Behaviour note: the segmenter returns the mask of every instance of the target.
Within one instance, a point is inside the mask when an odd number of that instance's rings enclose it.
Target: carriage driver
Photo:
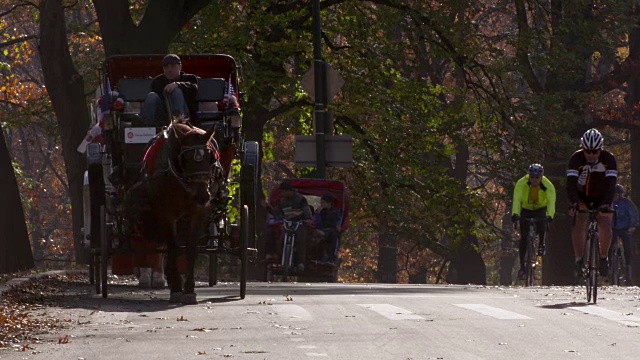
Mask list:
[[[168,54],[162,59],[163,74],[158,75],[152,80],[151,87],[151,91],[147,96],[140,114],[142,120],[150,126],[160,127],[169,125],[170,121],[169,115],[173,117],[180,116],[191,119],[192,124],[198,126],[196,117],[197,109],[196,95],[198,88],[198,81],[196,76],[192,74],[187,74],[181,71],[182,67],[181,59],[175,54]],[[165,93],[169,101],[172,113],[167,115],[167,106],[165,103]]]
[[[277,205],[273,207],[263,200],[262,204],[270,214],[276,218],[283,218],[287,220],[298,221],[303,221],[306,225],[310,225],[312,216],[311,210],[305,197],[298,193],[289,182],[283,182],[279,185],[282,195]],[[283,240],[284,234],[276,239],[273,227],[268,226],[265,232],[265,242],[267,250],[267,260],[271,260],[278,259],[278,254],[282,254]],[[306,254],[306,240],[307,226],[300,226],[296,232],[295,249],[295,255],[298,271],[304,271]]]

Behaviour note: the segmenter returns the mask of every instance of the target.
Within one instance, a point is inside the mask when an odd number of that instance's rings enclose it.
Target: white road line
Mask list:
[[[391,320],[417,320],[424,319],[423,317],[415,314],[405,309],[388,304],[358,304],[358,305],[374,311],[387,318]]]
[[[301,306],[290,304],[285,305],[272,305],[272,308],[277,315],[282,318],[291,321],[308,321],[313,319],[312,315],[306,310]]]
[[[583,307],[568,307],[572,310],[602,317],[609,320],[615,321],[624,325],[629,326],[636,327],[640,327],[640,317],[635,316],[631,315],[626,315],[622,313],[609,310],[601,307],[591,306],[587,306]]]
[[[530,317],[513,312],[506,310],[494,307],[489,306],[484,304],[453,304],[456,306],[475,311],[485,315],[504,320],[522,320],[531,319]]]
[[[324,353],[305,353],[306,356],[313,357],[328,357],[328,354]]]

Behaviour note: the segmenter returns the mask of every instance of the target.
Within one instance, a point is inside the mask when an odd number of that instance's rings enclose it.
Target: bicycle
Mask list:
[[[622,238],[617,237],[612,240],[610,252],[611,255],[609,261],[609,278],[611,285],[621,285],[621,277],[624,276],[624,271],[625,265],[623,253]]]
[[[520,221],[527,221],[529,225],[529,231],[527,237],[527,244],[525,256],[525,286],[533,286],[535,277],[535,269],[541,262],[538,258],[538,253],[536,250],[539,245],[539,238],[537,230],[537,226],[539,222],[543,222],[546,224],[547,219],[537,218],[527,218]]]
[[[585,277],[585,284],[587,292],[587,302],[593,301],[594,305],[597,301],[598,278],[599,274],[598,267],[599,257],[599,251],[598,218],[598,213],[613,213],[613,210],[605,209],[594,209],[591,208],[583,210],[579,209],[577,213],[585,213],[589,214],[589,222],[583,259],[587,258],[587,262],[584,264],[583,271],[583,277]]]
[[[297,230],[303,225],[303,221],[283,220],[283,225],[284,237],[282,255],[281,262],[283,273],[283,277],[286,279],[290,269],[294,266],[293,259],[295,246],[296,234]]]

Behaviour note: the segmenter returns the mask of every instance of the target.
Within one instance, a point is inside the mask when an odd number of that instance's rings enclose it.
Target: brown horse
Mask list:
[[[211,201],[221,200],[224,189],[224,176],[219,160],[218,146],[213,137],[215,128],[205,131],[191,125],[183,119],[177,119],[148,147],[143,164],[144,179],[129,190],[129,197],[145,205],[137,207],[137,212],[134,216],[138,223],[145,238],[167,248],[167,262],[166,273],[169,287],[171,292],[170,301],[186,304],[196,304],[194,269],[197,253],[197,243],[209,214]],[[179,236],[186,240],[187,271],[184,286],[178,270]],[[182,226],[178,226],[179,220],[188,224],[187,234],[182,234]]]

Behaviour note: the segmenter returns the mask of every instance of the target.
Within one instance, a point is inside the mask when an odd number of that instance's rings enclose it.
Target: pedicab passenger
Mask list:
[[[298,193],[296,189],[288,182],[283,182],[279,185],[282,195],[276,206],[272,206],[265,201],[262,204],[272,217],[272,224],[274,219],[284,219],[294,221],[303,221],[305,225],[310,225],[312,216],[310,208],[305,197]],[[280,236],[276,236],[276,232],[273,226],[269,226],[269,222],[265,231],[266,259],[276,261],[282,253],[284,232]],[[301,226],[296,230],[295,251],[295,263],[298,271],[304,271],[306,258],[307,226]]]
[[[181,60],[179,56],[175,54],[167,54],[162,61],[163,73],[153,78],[151,85],[151,91],[147,96],[140,114],[141,119],[150,126],[162,127],[170,124],[170,116],[173,117],[181,116],[185,118],[189,118],[191,123],[196,126],[199,126],[198,120],[196,116],[197,112],[197,103],[196,98],[198,87],[198,80],[196,75],[183,73]],[[169,99],[171,110],[171,114],[167,114],[167,106],[165,103],[165,93]]]
[[[334,202],[334,197],[330,194],[326,194],[321,197],[320,204],[320,209],[314,216],[312,224],[314,228],[314,233],[321,238],[319,246],[323,254],[320,260],[322,262],[336,262],[336,252],[339,234],[341,229],[342,215],[340,211],[333,206]]]

